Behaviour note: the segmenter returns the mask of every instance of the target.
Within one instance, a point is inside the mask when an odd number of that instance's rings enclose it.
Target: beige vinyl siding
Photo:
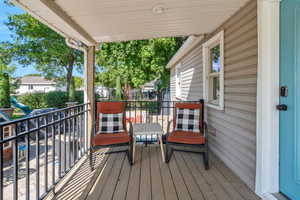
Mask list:
[[[207,108],[207,120],[211,131],[209,142],[211,150],[235,172],[250,188],[254,190],[255,186],[256,154],[256,117],[257,63],[258,59],[257,54],[258,47],[257,34],[257,8],[256,1],[251,1],[244,7],[228,20],[213,33],[206,37],[206,41],[221,30],[225,31],[224,40],[224,90],[225,88],[224,99],[225,108],[223,112],[212,108]],[[183,100],[197,100],[203,97],[203,79],[202,72],[203,68],[202,55],[202,45],[200,44],[183,58],[178,62],[181,62],[182,78],[182,94]],[[171,93],[176,91],[172,88],[174,84],[171,84]]]
[[[176,79],[175,68],[174,66],[171,70],[170,68],[170,96],[172,101],[175,101],[176,99]]]

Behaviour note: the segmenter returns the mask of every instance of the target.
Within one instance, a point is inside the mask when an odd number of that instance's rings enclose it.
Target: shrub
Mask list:
[[[6,73],[0,73],[0,107],[3,108],[9,108],[11,107],[10,98],[10,90],[9,75]]]
[[[47,108],[55,107],[56,108],[64,108],[66,104],[67,101],[68,103],[68,96],[66,92],[60,91],[53,91],[44,94],[45,96],[45,103]]]
[[[51,91],[53,92],[43,93],[39,93],[25,94],[18,97],[18,100],[22,103],[30,107],[30,109],[51,108],[62,108],[66,107],[66,102],[68,102],[68,95],[66,92],[60,91]],[[83,91],[76,91],[75,94],[75,102],[76,100],[79,104],[83,103],[83,98],[84,94]]]
[[[18,101],[19,101],[23,104],[29,106],[31,110],[36,109],[48,107],[47,106],[45,102],[45,93],[28,93],[23,95],[22,95],[18,97]]]

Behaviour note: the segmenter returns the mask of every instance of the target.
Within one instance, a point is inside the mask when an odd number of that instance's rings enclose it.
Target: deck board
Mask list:
[[[114,200],[125,199],[127,192],[128,187],[129,179],[131,173],[131,169],[130,165],[128,161],[128,158],[126,157],[124,162],[123,163],[123,167],[122,167],[118,182],[117,184],[113,198]]]
[[[178,199],[178,197],[174,182],[173,181],[169,166],[162,161],[161,157],[158,156],[158,160],[160,168],[161,176],[163,184],[164,191],[165,195],[165,199],[168,200],[174,200]],[[158,155],[160,152],[158,148],[156,148],[156,151]]]
[[[169,167],[172,175],[173,181],[175,185],[175,187],[177,191],[178,198],[181,199],[190,200],[191,198],[190,194],[185,183],[176,161],[175,158],[175,156],[173,156],[169,162]],[[177,154],[177,152],[174,152],[174,154]]]
[[[190,172],[196,181],[204,197],[204,199],[209,200],[217,200],[215,193],[214,193],[211,185],[209,185],[209,184],[201,173],[200,174],[196,165],[193,161],[191,157],[192,156],[182,154],[182,156],[185,162],[190,170]]]
[[[204,199],[203,195],[198,186],[193,176],[190,171],[186,165],[185,161],[183,160],[182,155],[184,153],[178,152],[174,154],[174,156],[180,171],[183,179],[192,199],[203,200],[205,200]]]
[[[99,200],[103,200],[112,199],[114,195],[115,189],[117,185],[121,171],[121,169],[125,159],[125,153],[122,153],[115,161],[108,179],[104,187],[101,195],[99,199]]]
[[[126,199],[129,200],[138,200],[139,198],[139,187],[140,183],[141,165],[141,148],[136,148],[134,165],[132,166],[131,173],[129,179],[127,194]]]
[[[147,200],[151,200],[151,182],[150,163],[150,159],[148,155],[149,155],[149,148],[142,148],[142,158],[141,169],[140,188],[139,199]]]
[[[186,200],[190,199],[209,200],[259,200],[260,198],[254,194],[251,190],[216,157],[214,155],[210,156],[210,162],[211,166],[210,170],[205,170],[201,156],[198,154],[179,152],[175,152],[169,164],[163,163],[159,147],[155,145],[149,145],[148,147],[142,146],[137,146],[136,151],[136,159],[134,165],[130,166],[125,153],[108,154],[104,156],[101,153],[95,154],[102,159],[97,158],[96,168],[89,177],[90,182],[85,180],[85,185],[80,181],[80,177],[88,179],[81,174],[83,170],[79,169],[77,174],[72,178],[76,181],[69,181],[70,185],[66,184],[60,194],[56,194],[55,199],[75,199],[102,200],[100,199],[129,200]],[[83,166],[86,174],[90,168],[85,163]],[[74,190],[76,182],[78,182],[77,188],[84,188],[80,190]],[[76,195],[69,194],[76,192]]]
[[[159,160],[157,159],[161,159],[158,155],[155,148],[154,146],[150,147],[150,161],[151,179],[151,189],[152,199],[154,200],[158,200],[165,199],[164,190],[162,182],[162,178],[160,169],[159,164]]]

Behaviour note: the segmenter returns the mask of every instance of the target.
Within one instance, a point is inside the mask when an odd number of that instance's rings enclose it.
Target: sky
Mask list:
[[[4,4],[4,0],[0,0],[0,42],[9,41],[11,40],[11,35],[13,35],[14,34],[10,31],[9,30],[4,23],[7,21],[7,17],[12,14],[19,14],[24,13],[24,11],[14,6],[6,6],[8,5]],[[15,73],[14,72],[14,76],[18,77],[26,75],[26,74],[39,73],[37,70],[35,70],[33,66],[22,67],[15,63],[12,64],[15,64],[17,67],[17,69]],[[79,76],[83,76],[77,72],[74,72],[74,75]]]
[[[13,33],[9,31],[9,30],[4,23],[7,19],[8,15],[13,14],[19,14],[23,13],[23,11],[17,7],[11,6],[6,6],[8,5],[4,4],[4,0],[0,0],[0,42],[9,41],[11,40],[11,36]],[[14,64],[17,66],[17,69],[14,75],[15,76],[17,77],[22,76],[27,74],[38,73],[34,68],[33,66],[29,66],[25,68],[18,65],[18,64]]]

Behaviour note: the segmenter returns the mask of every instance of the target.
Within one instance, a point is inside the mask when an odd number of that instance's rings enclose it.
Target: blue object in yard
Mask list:
[[[11,104],[15,107],[18,108],[26,115],[30,114],[32,111],[29,107],[17,101],[16,97],[12,97],[14,96],[10,97]]]
[[[12,119],[5,113],[1,111],[0,112],[0,124],[2,122],[9,121]]]
[[[19,146],[19,151],[25,151],[26,150],[26,146],[27,145],[23,144]]]

